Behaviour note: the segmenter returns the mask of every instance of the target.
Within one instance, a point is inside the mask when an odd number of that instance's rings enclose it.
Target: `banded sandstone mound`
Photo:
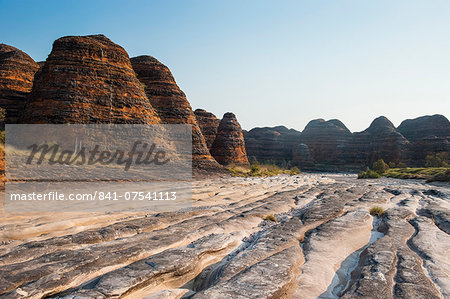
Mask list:
[[[393,162],[398,163],[405,160],[407,154],[409,143],[407,139],[400,133],[396,129],[392,123],[385,116],[377,117],[366,130],[355,134],[353,139],[346,149],[347,156],[346,161],[350,164],[354,163],[358,165],[371,165],[380,158],[387,162]]]
[[[211,149],[211,147],[215,139],[217,134],[217,130],[220,123],[220,119],[219,119],[212,113],[202,109],[196,109],[194,112],[197,122],[201,130],[206,142],[208,149]]]
[[[71,36],[63,37],[55,41],[52,50],[43,67],[36,76],[34,85],[21,122],[26,123],[107,123],[146,124],[157,124],[162,122],[148,100],[142,85],[136,77],[126,51],[103,35],[91,35],[89,36]]]
[[[151,104],[157,111],[163,123],[168,124],[187,124],[192,125],[192,145],[193,167],[200,168],[218,168],[219,166],[210,154],[201,131],[198,125],[193,111],[184,93],[178,86],[168,67],[163,64],[152,56],[142,56],[131,58],[131,62],[134,70],[138,78],[143,85],[147,96]]]
[[[411,150],[411,158],[408,164],[417,165],[423,165],[426,156],[430,154],[434,154],[442,152],[450,153],[450,122],[445,116],[436,114],[431,116],[425,116],[413,119],[409,119],[402,122],[398,128],[398,131],[402,134],[412,143]]]
[[[211,154],[220,164],[227,165],[232,163],[242,165],[249,165],[246,152],[244,139],[241,127],[233,113],[225,113],[219,125],[217,135],[211,148]]]
[[[334,119],[326,121],[322,119],[317,119],[309,122],[300,136],[299,143],[303,143],[308,147],[308,151],[313,161],[316,165],[322,165],[326,167],[333,165],[339,165],[343,163],[342,158],[344,146],[352,140],[352,134],[341,121]]]
[[[4,44],[0,44],[0,107],[6,110],[6,114],[5,123],[16,123],[25,105],[27,96],[32,89],[34,76],[39,67],[35,61],[25,53],[11,46]]]
[[[250,161],[255,160],[262,163],[271,163],[284,167],[288,167],[293,157],[293,147],[297,144],[301,134],[300,132],[293,129],[289,129],[283,126],[278,126],[272,128],[268,127],[251,129],[250,131],[244,131],[244,136],[247,154]]]

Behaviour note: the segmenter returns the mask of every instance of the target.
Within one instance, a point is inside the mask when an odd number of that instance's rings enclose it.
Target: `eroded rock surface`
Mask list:
[[[137,214],[78,214],[61,211],[58,215],[45,213],[21,215],[2,214],[0,228],[0,298],[292,298],[447,298],[450,292],[448,247],[450,240],[446,225],[450,206],[448,185],[430,185],[416,181],[408,181],[400,184],[397,180],[386,179],[366,181],[347,175],[302,175],[262,178],[219,178],[193,182],[193,207],[185,210],[154,214],[150,211]],[[368,211],[372,206],[382,206],[386,212],[379,218],[370,215]]]
[[[136,77],[131,65],[127,52],[121,47],[102,35],[91,35],[89,36],[71,36],[63,37],[55,41],[51,52],[45,63],[36,76],[32,90],[21,120],[22,123],[100,123],[155,124],[161,123],[159,116],[148,100],[142,85]]]
[[[326,121],[322,119],[317,119],[309,122],[301,134],[298,143],[307,145],[307,151],[316,167],[320,168],[320,165],[340,165],[344,163],[342,155],[344,146],[350,142],[352,138],[352,134],[342,122],[336,119]],[[298,162],[304,160],[304,157],[293,157]],[[307,165],[298,163],[300,167],[307,168]]]
[[[39,66],[30,56],[18,49],[5,44],[0,44],[0,108],[4,108],[6,113],[5,122],[8,123],[16,123],[25,105],[27,97],[31,90],[33,85],[34,76],[39,67]]]
[[[254,128],[247,132],[244,130],[244,136],[247,154],[250,161],[257,161],[261,163],[273,163],[285,167],[290,165],[293,158],[293,149],[297,144],[299,142],[300,132],[293,129],[289,129],[283,126],[272,127]],[[301,156],[306,157],[306,154]]]
[[[409,119],[402,122],[398,128],[398,131],[406,137],[411,143],[411,151],[409,163],[413,165],[420,165],[424,162],[427,155],[445,152],[450,154],[450,122],[445,116],[436,114],[437,115],[424,116],[413,119]]]
[[[178,87],[173,76],[168,67],[163,64],[153,57],[145,55],[131,58],[133,68],[138,78],[143,85],[147,96],[151,104],[157,111],[163,124],[187,124],[192,126],[192,160],[194,168],[201,168],[212,169],[220,167],[210,154],[204,137],[198,125],[193,111],[183,91]]]
[[[220,164],[225,165],[232,164],[245,165],[249,164],[246,152],[244,139],[241,127],[236,117],[233,113],[227,112],[229,113],[225,113],[219,125],[216,137],[211,147],[210,151],[212,155]]]
[[[204,137],[207,145],[208,149],[210,149],[216,137],[218,128],[220,123],[220,119],[217,118],[214,114],[203,109],[197,109],[194,111],[195,117]]]
[[[379,159],[383,159],[387,163],[392,162],[397,163],[405,161],[408,159],[409,142],[394,126],[386,117],[382,116],[375,119],[367,129],[361,132],[355,133],[351,142],[346,145],[345,156],[346,163],[360,165],[371,165]]]
[[[382,116],[375,119],[365,131],[351,133],[342,122],[336,119],[329,120],[319,119],[310,121],[302,133],[281,126],[270,128],[256,128],[244,133],[249,158],[262,163],[270,162],[284,166],[294,165],[306,170],[326,170],[341,171],[346,169],[356,171],[371,165],[379,159],[397,164],[405,164],[409,166],[424,166],[427,155],[441,154],[445,158],[450,152],[450,123],[444,115],[431,115],[403,121],[397,129],[386,117]]]

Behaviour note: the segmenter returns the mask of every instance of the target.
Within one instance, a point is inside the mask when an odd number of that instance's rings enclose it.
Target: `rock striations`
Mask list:
[[[211,153],[218,162],[223,165],[227,165],[232,163],[240,165],[249,165],[246,152],[244,139],[241,127],[237,120],[236,116],[232,113],[227,113],[225,113],[219,125],[217,135],[211,148]]]
[[[145,55],[131,58],[132,66],[144,88],[147,96],[151,104],[157,111],[161,119],[163,124],[188,124],[192,126],[192,143],[193,167],[202,169],[219,168],[220,166],[212,157],[209,152],[200,128],[197,123],[194,113],[184,93],[178,86],[168,67],[163,64],[153,57]]]
[[[300,136],[299,143],[304,144],[307,146],[309,154],[315,164],[334,165],[338,165],[342,164],[342,157],[344,145],[350,142],[352,138],[352,134],[341,121],[334,119],[326,121],[322,119],[317,119],[309,122]],[[296,157],[297,161],[300,157]]]
[[[288,167],[293,157],[293,148],[298,142],[301,133],[293,129],[289,129],[283,126],[272,127],[274,128],[267,127],[250,129],[250,131],[244,131],[244,136],[247,154],[250,161],[257,161],[264,163],[275,164],[284,167]]]
[[[220,123],[220,119],[217,118],[214,114],[203,109],[197,109],[194,111],[197,122],[200,128],[205,139],[206,144],[208,148],[209,149],[210,149],[216,137],[218,128]]]
[[[352,134],[340,120],[326,120],[320,119],[310,121],[303,132],[292,132],[288,134],[287,129],[282,127],[268,128],[256,128],[244,133],[248,157],[262,163],[273,163],[284,166],[295,165],[302,169],[317,170],[357,170],[373,164],[376,160],[381,159],[387,162],[402,163],[412,166],[423,166],[427,155],[442,153],[450,154],[450,122],[443,115],[435,115],[421,117],[410,120],[405,120],[397,129],[384,115],[375,119],[366,130]]]
[[[126,51],[103,35],[93,35],[89,36],[71,36],[63,37],[55,41],[51,52],[44,65],[37,75],[34,85],[21,122],[26,123],[117,123],[140,124],[156,124],[161,123],[159,116],[148,100],[142,85],[136,77]]]
[[[402,122],[397,130],[411,142],[411,150],[409,164],[414,165],[418,165],[423,164],[426,156],[430,154],[445,152],[450,154],[450,123],[448,119],[442,115],[434,115],[430,116],[425,116],[414,119],[409,119]]]
[[[4,44],[0,44],[0,107],[5,109],[6,114],[5,123],[16,123],[25,104],[27,96],[32,89],[34,76],[39,67],[37,63],[33,59],[23,52],[11,46]]]
[[[379,159],[383,159],[384,161],[398,163],[405,160],[407,156],[409,143],[407,139],[402,134],[398,132],[394,125],[385,116],[381,116],[376,118],[367,129],[361,132],[355,133],[353,139],[350,144],[346,145],[345,151],[347,155],[345,159],[347,164],[366,165],[371,165]]]

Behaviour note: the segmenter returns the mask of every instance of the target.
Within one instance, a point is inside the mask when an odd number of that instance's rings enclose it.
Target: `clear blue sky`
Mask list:
[[[219,116],[228,111],[235,112],[244,129],[261,126],[285,125],[302,131],[309,120],[316,118],[339,118],[353,131],[364,130],[376,116],[385,115],[398,126],[402,119],[437,113],[450,117],[450,1],[446,0],[369,0],[251,1],[244,0],[162,1],[42,1],[0,0],[0,41],[20,48],[38,61],[46,59],[54,39],[67,35],[104,34],[127,50],[130,56],[148,54],[157,58],[169,67],[194,108],[205,108]]]

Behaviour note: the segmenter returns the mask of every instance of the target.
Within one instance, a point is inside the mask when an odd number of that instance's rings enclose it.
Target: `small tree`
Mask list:
[[[381,174],[380,175],[384,173],[389,169],[389,165],[386,164],[383,159],[380,159],[374,163],[373,166],[373,170],[379,174]]]

